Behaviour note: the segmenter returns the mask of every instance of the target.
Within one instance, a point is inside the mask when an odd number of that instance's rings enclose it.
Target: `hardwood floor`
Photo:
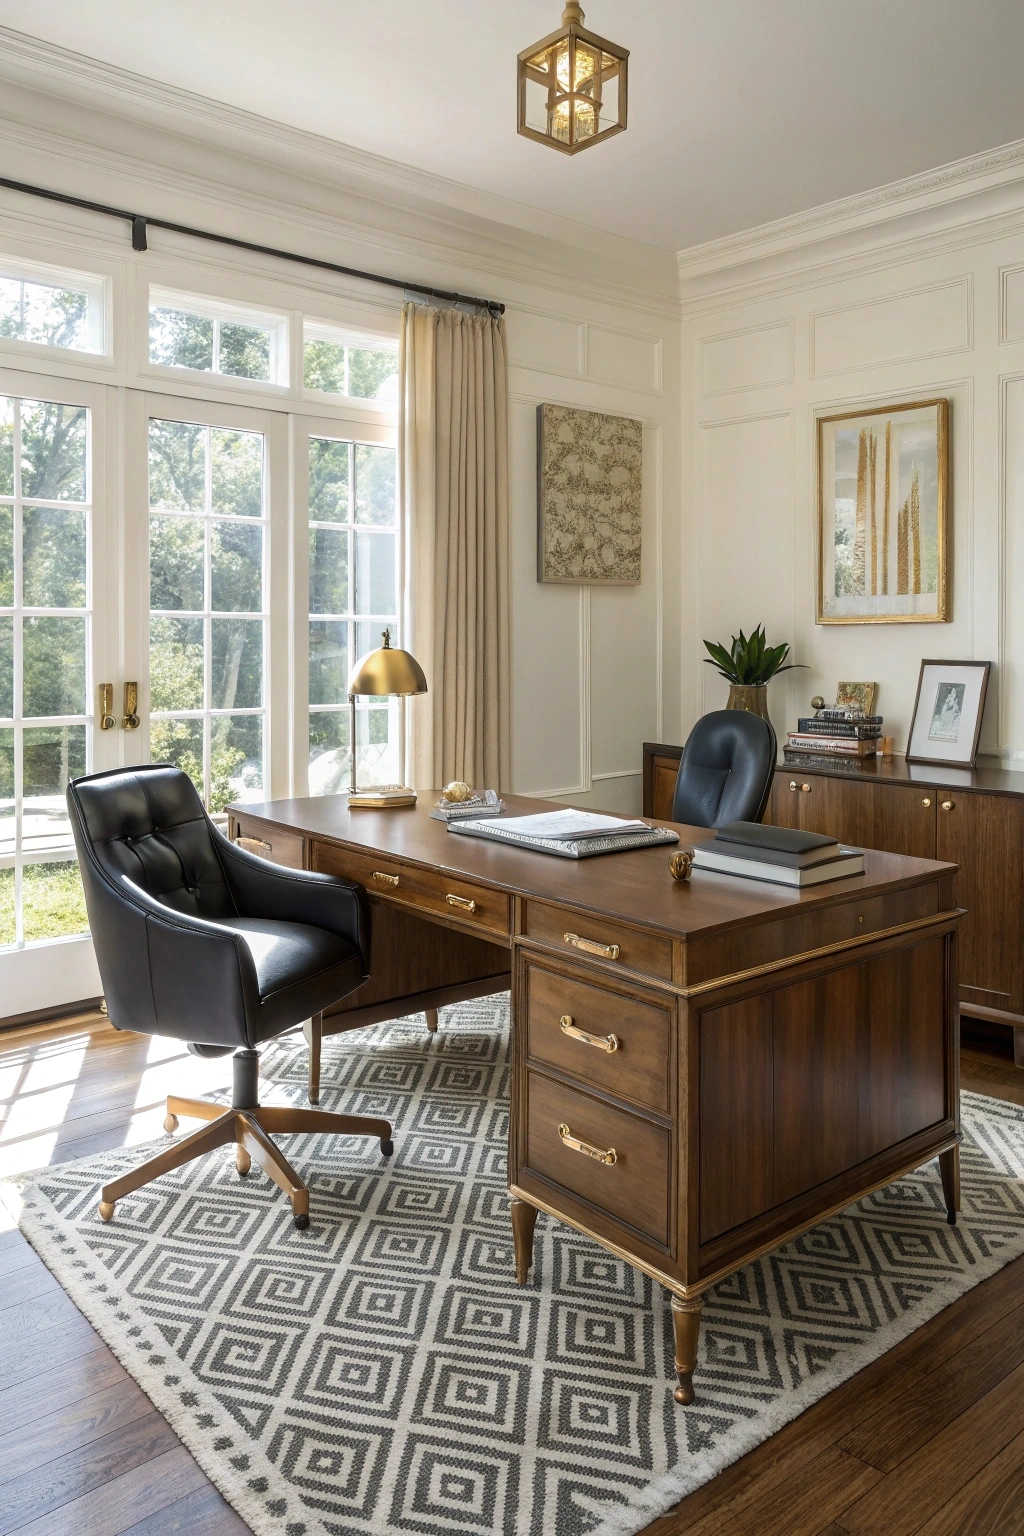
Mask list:
[[[1024,1536],[1024,1258],[980,1285],[649,1527],[647,1536]],[[55,1281],[0,1207],[0,1536],[245,1536],[247,1529]],[[172,1042],[118,1034],[97,1014],[0,1037],[0,1174],[13,1173],[149,1139],[159,1134],[166,1092],[196,1094],[227,1086],[231,1060],[197,1061]],[[1024,1104],[1024,1072],[1013,1068],[1010,1044],[997,1031],[963,1042],[963,1087]]]

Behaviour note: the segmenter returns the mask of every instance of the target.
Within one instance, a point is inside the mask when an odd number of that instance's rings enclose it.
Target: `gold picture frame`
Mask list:
[[[950,621],[949,502],[949,399],[934,398],[817,417],[817,622],[823,624],[941,622]]]

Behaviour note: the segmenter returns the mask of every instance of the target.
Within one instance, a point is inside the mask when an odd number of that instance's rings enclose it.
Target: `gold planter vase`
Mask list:
[[[740,685],[731,683],[726,708],[749,711],[768,721],[769,717],[767,701],[767,684]]]

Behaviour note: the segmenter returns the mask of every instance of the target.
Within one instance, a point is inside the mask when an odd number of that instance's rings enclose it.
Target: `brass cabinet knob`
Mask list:
[[[948,812],[955,808],[954,802],[950,800],[941,802],[941,809]]]
[[[801,792],[808,792],[808,793],[812,791],[812,785],[803,782],[800,786]]]
[[[790,792],[796,792],[799,787],[796,781],[790,781],[789,786]]]
[[[928,797],[923,797],[921,802],[924,807],[927,808],[931,806],[931,799]]]

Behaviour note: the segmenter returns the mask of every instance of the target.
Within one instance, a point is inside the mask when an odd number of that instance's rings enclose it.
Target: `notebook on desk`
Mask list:
[[[447,831],[455,834],[482,837],[560,857],[576,859],[644,847],[679,842],[678,834],[663,828],[652,827],[640,820],[621,818],[568,808],[528,816],[450,823]]]

